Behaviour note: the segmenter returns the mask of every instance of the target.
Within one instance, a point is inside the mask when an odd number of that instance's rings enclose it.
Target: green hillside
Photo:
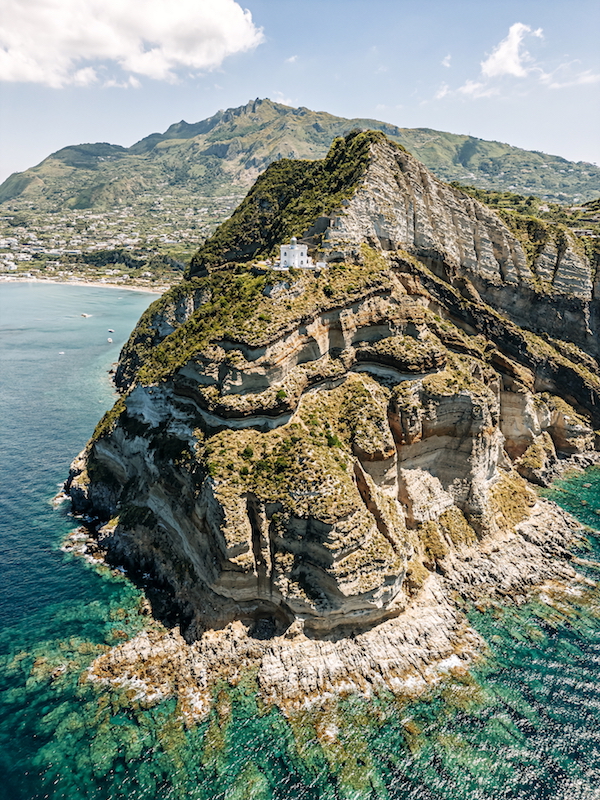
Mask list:
[[[86,254],[100,250],[110,253],[135,247],[137,259],[146,259],[140,275],[155,256],[180,263],[187,261],[203,242],[232,213],[267,166],[282,159],[318,160],[325,157],[333,140],[356,128],[379,130],[414,154],[441,179],[470,185],[479,190],[535,195],[545,202],[569,206],[597,199],[600,194],[600,169],[595,166],[472,137],[425,129],[408,129],[371,119],[346,119],[329,114],[258,99],[238,108],[222,111],[194,125],[181,120],[163,133],[154,133],[128,148],[102,143],[64,147],[31,169],[11,175],[0,187],[0,258],[15,258],[20,270],[51,265],[69,275],[87,263]],[[116,267],[131,272],[130,266],[123,261]]]
[[[67,147],[53,154],[35,167],[9,177],[0,187],[0,202],[25,201],[42,211],[70,208],[110,208],[114,202],[143,204],[161,195],[171,195],[169,200],[195,202],[199,195],[211,196],[243,194],[270,162],[282,158],[318,159],[325,155],[333,139],[356,127],[380,130],[405,147],[444,181],[455,180],[489,189],[535,195],[557,202],[584,202],[595,198],[600,192],[600,168],[583,162],[574,163],[559,157],[520,149],[506,144],[427,129],[408,129],[369,119],[347,119],[303,108],[292,108],[267,100],[257,100],[238,108],[220,112],[202,122],[190,124],[183,121],[173,125],[163,134],[154,133],[128,148],[102,143]]]

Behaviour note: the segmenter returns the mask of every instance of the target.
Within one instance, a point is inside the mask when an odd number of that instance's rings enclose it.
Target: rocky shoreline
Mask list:
[[[186,642],[178,626],[169,628],[151,617],[151,604],[146,601],[147,627],[132,639],[95,658],[85,675],[89,681],[125,691],[131,700],[149,706],[176,697],[179,711],[188,725],[203,719],[211,711],[216,687],[222,680],[235,687],[246,674],[254,674],[261,701],[278,706],[287,716],[312,707],[323,707],[350,694],[368,698],[387,691],[400,699],[416,698],[451,676],[460,676],[486,655],[486,643],[469,624],[462,608],[474,605],[481,610],[499,603],[523,603],[535,596],[550,606],[595,584],[574,569],[570,550],[582,542],[583,527],[551,501],[539,499],[532,508],[530,517],[513,530],[487,539],[484,547],[468,547],[445,564],[444,574],[430,574],[417,598],[400,615],[355,635],[314,637],[305,635],[301,625],[293,624],[283,635],[273,636],[237,621],[219,630],[208,630],[198,639]],[[62,549],[84,558],[94,566],[107,566],[120,575],[128,572],[107,560],[91,529],[79,528],[68,537]],[[147,574],[134,579],[148,591],[161,591]],[[569,459],[571,469],[582,469],[581,459]]]

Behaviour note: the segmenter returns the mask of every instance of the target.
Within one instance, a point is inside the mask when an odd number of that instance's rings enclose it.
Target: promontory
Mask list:
[[[97,543],[105,559],[160,590],[162,615],[170,625],[151,628],[95,660],[89,678],[135,688],[148,702],[177,693],[184,713],[192,718],[205,714],[216,679],[235,681],[252,668],[264,700],[291,709],[345,693],[417,692],[450,670],[466,669],[486,646],[465,619],[464,604],[500,599],[521,602],[537,587],[549,593],[581,582],[570,555],[577,527],[565,513],[537,493],[566,459],[592,463],[600,424],[598,248],[565,226],[496,211],[456,187],[442,183],[405,150],[377,131],[355,131],[335,141],[324,161],[275,161],[258,179],[243,203],[194,256],[187,279],[149,306],[122,352],[115,377],[120,396],[74,465],[67,485],[75,510],[97,519]],[[288,269],[278,256],[293,236],[313,262]]]

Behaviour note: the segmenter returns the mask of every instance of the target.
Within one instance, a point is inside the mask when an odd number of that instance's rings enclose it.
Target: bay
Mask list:
[[[67,475],[70,462],[84,446],[103,412],[113,405],[115,397],[108,371],[140,315],[157,295],[116,289],[35,283],[1,284],[0,290],[0,626],[29,619],[53,602],[88,596],[88,572],[69,564],[56,546],[72,522],[54,512],[50,501]]]

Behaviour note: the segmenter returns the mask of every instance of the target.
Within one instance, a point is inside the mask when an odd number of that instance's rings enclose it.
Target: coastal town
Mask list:
[[[221,205],[188,207],[180,216],[173,213],[156,214],[154,223],[148,214],[142,220],[132,207],[103,212],[86,210],[64,211],[59,214],[24,214],[18,211],[0,217],[0,282],[20,280],[43,280],[125,285],[155,288],[169,286],[180,281],[189,258],[212,230],[232,212],[232,203],[240,198],[221,198]],[[319,270],[327,266],[325,261],[313,261],[306,244],[299,243],[295,236],[280,246],[280,258],[271,265],[277,270],[287,271],[291,268]]]
[[[0,281],[31,280],[73,281],[146,286],[171,285],[181,280],[184,268],[191,256],[216,226],[229,216],[240,200],[238,194],[216,198],[199,196],[193,206],[179,207],[168,194],[148,198],[148,207],[142,215],[138,206],[117,207],[110,210],[86,209],[63,209],[54,213],[20,202],[4,208],[0,220]]]

